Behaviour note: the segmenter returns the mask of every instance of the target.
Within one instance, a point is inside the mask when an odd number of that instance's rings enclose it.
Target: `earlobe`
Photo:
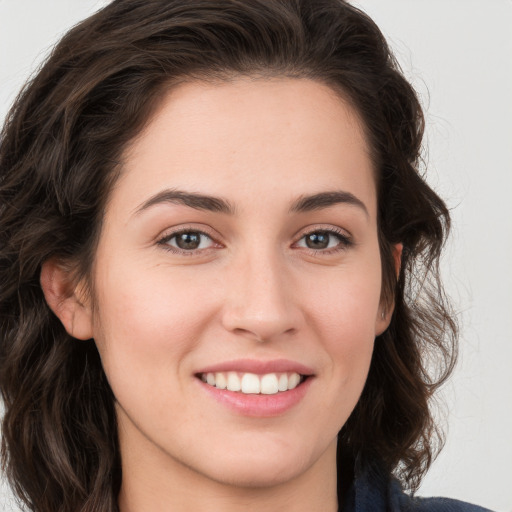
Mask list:
[[[391,308],[391,311],[379,308],[378,316],[376,320],[375,331],[375,336],[380,336],[389,326],[390,320],[392,313],[393,308]]]
[[[53,259],[44,262],[41,269],[40,282],[46,301],[54,313],[60,320],[67,332],[75,338],[83,340],[89,339],[93,337],[93,333],[92,310],[88,300],[84,300],[83,286],[75,283],[70,274],[69,270],[65,269],[60,263]]]

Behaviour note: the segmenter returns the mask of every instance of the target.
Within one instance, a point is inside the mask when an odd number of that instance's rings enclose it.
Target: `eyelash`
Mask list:
[[[306,249],[316,255],[331,255],[346,250],[354,245],[353,239],[344,232],[338,229],[332,228],[317,228],[302,234],[298,241],[295,244],[314,234],[325,234],[331,237],[335,237],[339,243],[335,247],[323,249],[316,249],[308,248]]]
[[[331,228],[321,229],[323,228],[316,228],[302,234],[301,237],[293,244],[295,245],[309,236],[316,234],[325,234],[329,236],[334,236],[339,242],[335,247],[323,249],[304,248],[308,251],[316,255],[329,255],[343,251],[354,245],[353,240],[343,232],[337,229]],[[210,235],[202,230],[190,228],[185,228],[171,233],[164,236],[157,241],[158,245],[171,252],[177,254],[189,256],[194,256],[200,251],[208,251],[214,247],[199,249],[184,250],[170,245],[170,241],[183,234],[194,234],[206,237],[211,240],[214,245],[216,243],[214,238]]]
[[[196,255],[198,251],[206,251],[212,248],[212,247],[200,249],[186,250],[175,247],[170,245],[170,241],[181,235],[186,234],[196,234],[209,239],[214,243],[216,242],[213,237],[207,233],[199,229],[190,228],[186,228],[175,231],[164,236],[157,241],[158,245],[160,245],[166,250],[176,254],[188,256],[192,256]]]

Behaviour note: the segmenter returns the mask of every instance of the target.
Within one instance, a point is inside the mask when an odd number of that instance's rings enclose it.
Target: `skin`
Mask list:
[[[381,266],[377,235],[377,206],[374,173],[359,118],[351,106],[325,85],[305,79],[238,79],[225,83],[189,83],[173,88],[147,126],[125,152],[122,175],[110,196],[93,268],[93,301],[84,292],[84,282],[70,290],[70,279],[55,261],[44,265],[41,280],[48,301],[72,336],[82,339],[94,338],[116,399],[124,478],[119,499],[121,512],[268,510],[301,511],[337,511],[335,437],[357,403],[367,376],[375,337],[388,327],[390,310],[381,306]],[[263,361],[283,359],[307,365],[315,373],[301,402],[275,417],[244,416],[213,399],[195,374],[206,366],[242,358]],[[174,201],[147,202],[169,188],[223,198],[233,208],[231,213],[193,208]],[[346,191],[362,203],[340,202],[307,211],[293,211],[293,206],[302,197],[332,191]],[[197,250],[178,251],[173,233],[182,230],[205,233]],[[309,248],[305,234],[331,231],[328,249]]]

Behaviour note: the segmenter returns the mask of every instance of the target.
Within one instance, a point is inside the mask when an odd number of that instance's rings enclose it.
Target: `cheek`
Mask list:
[[[209,317],[212,306],[211,301],[198,299],[201,293],[197,283],[182,276],[178,278],[169,272],[151,271],[126,273],[120,265],[109,267],[117,269],[102,280],[101,292],[97,295],[97,312],[95,324],[95,339],[98,346],[106,373],[109,377],[123,378],[127,375],[137,375],[138,384],[153,385],[160,375],[175,375],[180,366],[186,361],[186,356],[200,341],[205,320]],[[126,279],[126,275],[137,275],[137,279]]]
[[[378,265],[361,265],[360,270],[355,266],[345,269],[341,268],[337,273],[333,273],[322,283],[317,283],[316,292],[310,304],[308,323],[321,335],[322,342],[326,353],[331,359],[333,367],[342,381],[365,379],[372,355],[375,336],[376,320],[379,314],[381,280],[381,276]],[[309,286],[309,290],[316,288]]]
[[[375,321],[379,310],[381,290],[381,275],[379,263],[364,266],[364,262],[359,262],[359,264],[345,267],[341,267],[328,274],[320,282],[317,278],[314,287],[312,282],[307,288],[310,292],[316,289],[313,302],[317,315],[322,317],[323,323],[335,334],[336,330],[340,333],[348,329],[365,336],[369,333],[374,334]]]

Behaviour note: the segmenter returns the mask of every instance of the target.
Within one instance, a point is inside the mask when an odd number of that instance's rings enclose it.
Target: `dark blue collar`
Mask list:
[[[404,493],[398,480],[385,472],[380,465],[366,463],[359,457],[356,461],[354,469],[354,479],[344,499],[344,503],[339,506],[340,512],[491,512],[487,509],[449,498],[416,498]]]

